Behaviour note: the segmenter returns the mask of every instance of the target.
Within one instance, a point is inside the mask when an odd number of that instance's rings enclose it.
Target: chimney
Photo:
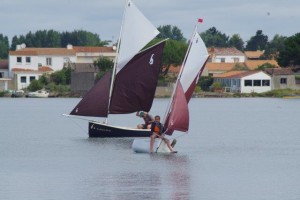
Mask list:
[[[68,44],[67,47],[68,50],[73,49],[73,46],[70,44]]]

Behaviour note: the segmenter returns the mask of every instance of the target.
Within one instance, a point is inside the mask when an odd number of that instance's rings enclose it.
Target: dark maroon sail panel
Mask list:
[[[109,112],[111,114],[123,114],[130,113],[142,110],[148,112],[151,108],[153,101],[157,84],[161,63],[162,59],[162,55],[165,42],[162,42],[138,54],[125,65],[117,74],[115,80],[111,101]]]
[[[172,134],[174,130],[182,131],[183,132],[187,132],[189,128],[189,113],[188,104],[182,87],[180,81],[179,81],[176,88],[173,101],[171,106],[171,110],[168,118],[166,122],[167,122],[167,130],[166,134],[170,135]]]
[[[102,79],[97,82],[89,91],[78,104],[72,111],[70,114],[71,115],[89,116],[96,117],[107,117],[108,113],[108,107],[109,91],[111,76],[111,72],[107,72]]]

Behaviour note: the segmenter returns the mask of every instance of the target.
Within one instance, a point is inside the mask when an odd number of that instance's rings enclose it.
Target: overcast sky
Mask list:
[[[195,22],[197,18],[203,18],[204,23],[199,26],[199,32],[202,32],[214,26],[220,31],[229,36],[236,33],[240,35],[244,41],[249,40],[251,36],[255,35],[257,30],[262,30],[264,34],[268,35],[270,41],[276,33],[285,36],[291,36],[300,31],[300,0],[132,0],[141,11],[155,26],[166,25],[174,25],[181,29],[185,38],[190,38]],[[116,40],[118,37],[121,23],[125,0],[19,0],[0,0],[0,32],[11,40],[14,35],[24,35],[31,31],[55,29],[60,32],[65,31],[71,31],[80,29],[90,31],[99,35],[102,40]]]

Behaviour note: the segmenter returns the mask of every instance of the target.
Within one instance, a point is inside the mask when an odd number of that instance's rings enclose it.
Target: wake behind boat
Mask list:
[[[149,112],[152,106],[158,79],[162,58],[165,41],[159,43],[140,52],[139,51],[155,37],[160,33],[156,28],[137,8],[131,0],[128,0],[126,4],[124,14],[117,50],[117,59],[116,57],[113,71],[105,74],[102,79],[98,81],[71,112],[70,116],[101,117],[106,118],[105,123],[89,121],[89,137],[150,137],[150,130],[115,126],[108,124],[108,116],[111,114],[127,114],[139,111],[144,111]]]

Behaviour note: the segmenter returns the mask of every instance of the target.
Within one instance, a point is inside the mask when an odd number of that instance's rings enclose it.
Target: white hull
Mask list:
[[[150,153],[150,138],[145,138],[147,139],[134,139],[132,146],[133,151],[136,153]],[[171,152],[168,147],[166,143],[160,139],[155,139],[155,142],[153,150],[156,153],[171,153]]]
[[[49,94],[47,91],[41,90],[39,90],[35,92],[29,92],[27,96],[27,97],[34,98],[46,98],[50,95]]]

